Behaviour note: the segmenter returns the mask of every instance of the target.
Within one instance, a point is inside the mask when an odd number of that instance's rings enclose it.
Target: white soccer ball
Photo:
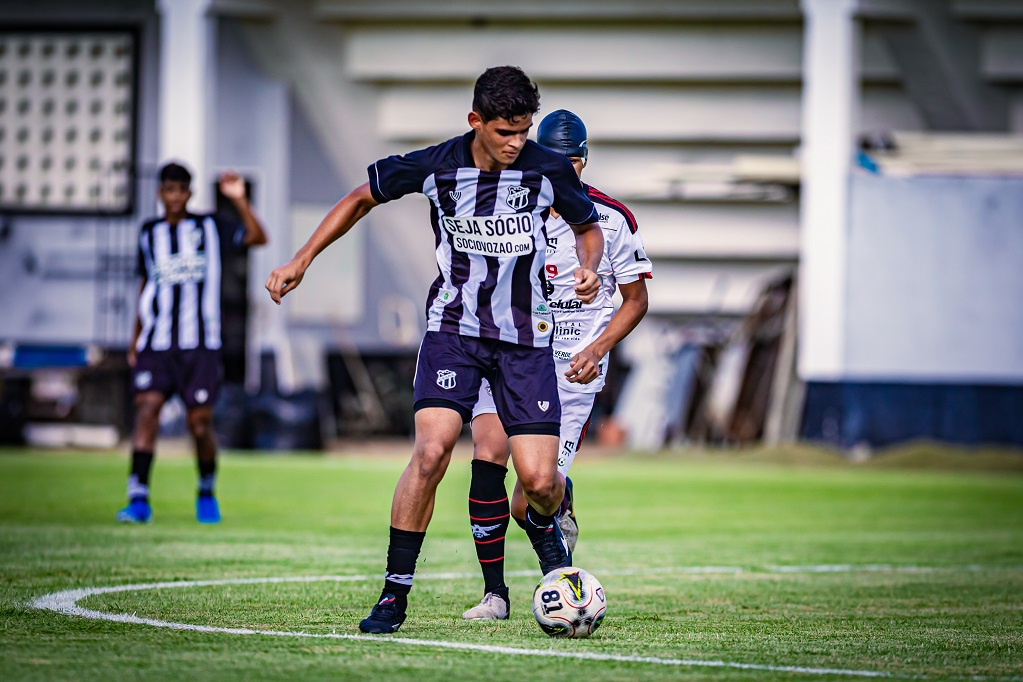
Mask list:
[[[553,637],[585,638],[593,633],[600,625],[606,610],[606,600],[603,587],[591,573],[576,567],[566,567],[553,570],[542,578],[535,588],[533,596],[533,615],[544,632]]]

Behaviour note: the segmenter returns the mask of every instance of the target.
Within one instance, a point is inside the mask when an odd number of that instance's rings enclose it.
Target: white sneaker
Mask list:
[[[579,532],[578,525],[574,517],[566,512],[557,518],[557,522],[561,529],[570,552],[574,552],[578,537]]]
[[[480,604],[464,612],[462,618],[468,620],[503,620],[508,618],[509,612],[509,604],[505,599],[494,593],[490,592],[485,595]]]

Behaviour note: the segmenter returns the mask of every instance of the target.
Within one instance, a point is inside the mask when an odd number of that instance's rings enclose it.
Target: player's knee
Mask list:
[[[189,430],[193,437],[198,440],[210,437],[212,433],[212,420],[209,415],[203,414],[189,414],[187,420]]]
[[[560,504],[560,499],[557,499],[556,490],[559,478],[555,475],[550,475],[544,472],[531,472],[524,477],[520,476],[523,491],[528,498],[539,504],[544,505],[553,504],[555,501]]]
[[[474,459],[482,460],[502,466],[507,466],[509,458],[507,445],[504,441],[499,445],[483,441],[474,444],[474,451],[473,455]]]
[[[428,479],[438,478],[443,475],[449,460],[452,448],[439,441],[429,441],[422,443],[417,443],[414,453],[412,464],[419,476]]]
[[[158,421],[160,412],[162,405],[162,401],[147,399],[138,399],[135,405],[136,419],[144,423]]]

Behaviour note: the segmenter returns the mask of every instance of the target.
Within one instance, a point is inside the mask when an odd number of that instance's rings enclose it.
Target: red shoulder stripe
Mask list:
[[[593,186],[587,185],[587,193],[591,201],[611,207],[620,211],[626,218],[632,233],[636,233],[638,229],[638,223],[632,212],[621,202],[607,195]]]

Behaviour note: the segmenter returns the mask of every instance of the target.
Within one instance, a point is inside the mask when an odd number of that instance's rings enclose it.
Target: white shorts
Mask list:
[[[560,390],[559,394],[561,405],[561,417],[558,462],[558,471],[566,476],[576,455],[580,441],[585,434],[593,409],[596,393],[584,393]],[[481,414],[497,414],[489,383],[483,378],[478,400],[471,413],[473,418]]]

